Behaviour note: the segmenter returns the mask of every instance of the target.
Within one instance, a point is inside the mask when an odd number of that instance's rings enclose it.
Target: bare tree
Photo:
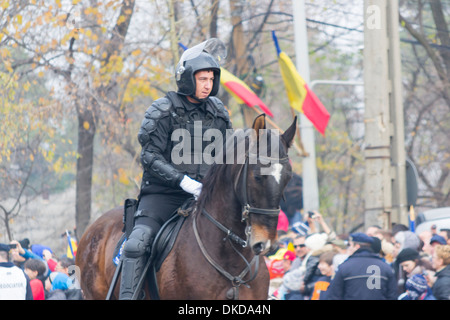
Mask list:
[[[450,149],[447,141],[450,134],[449,118],[450,100],[450,34],[446,18],[450,10],[448,3],[440,0],[428,0],[426,1],[403,1],[400,16],[400,22],[408,36],[404,41],[410,44],[404,58],[405,89],[405,116],[407,132],[407,152],[417,169],[420,180],[419,206],[427,207],[444,206],[450,205],[449,175],[450,169],[448,165]]]

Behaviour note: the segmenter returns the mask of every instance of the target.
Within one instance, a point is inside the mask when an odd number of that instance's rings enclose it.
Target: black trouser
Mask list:
[[[185,193],[180,194],[148,194],[140,197],[138,209],[138,215],[135,219],[135,225],[145,225],[156,230],[158,230],[172,215],[188,198],[192,197],[192,195]]]
[[[153,241],[161,227],[172,215],[191,195],[185,193],[181,194],[150,194],[141,196],[137,212],[135,218],[135,223],[132,231],[123,249],[123,266],[121,278],[120,293],[119,299],[131,299],[133,294],[136,289],[150,251]]]

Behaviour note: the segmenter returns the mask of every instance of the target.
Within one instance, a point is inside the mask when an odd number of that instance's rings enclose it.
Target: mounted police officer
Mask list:
[[[186,200],[200,195],[202,185],[201,181],[210,166],[203,161],[193,161],[199,159],[206,145],[199,133],[198,128],[201,127],[201,136],[207,129],[219,129],[224,138],[226,129],[232,128],[228,113],[223,104],[218,98],[214,97],[218,92],[220,84],[220,68],[219,61],[225,57],[226,51],[222,42],[217,39],[210,39],[184,52],[176,68],[177,92],[168,92],[166,96],[155,101],[147,110],[137,137],[142,147],[141,160],[144,169],[139,199],[139,205],[135,215],[134,227],[124,247],[123,254],[123,265],[119,299],[131,299],[150,253],[152,243],[159,229]],[[181,128],[186,134],[181,141],[173,141],[173,132]],[[183,158],[193,160],[181,162],[174,158],[179,155],[180,145],[183,153],[187,152],[191,155],[183,154]],[[197,148],[200,142],[201,148]]]

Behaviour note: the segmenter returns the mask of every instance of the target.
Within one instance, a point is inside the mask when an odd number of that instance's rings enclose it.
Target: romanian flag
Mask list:
[[[321,102],[311,89],[310,90],[304,79],[300,76],[288,55],[280,50],[276,36],[274,31],[272,31],[272,35],[277,51],[281,73],[285,86],[289,102],[292,108],[304,114],[321,134],[324,135],[330,116],[328,112]]]
[[[245,104],[250,107],[258,106],[263,112],[272,117],[274,116],[271,111],[251,89],[250,87],[246,85],[243,81],[238,78],[222,67],[221,68],[220,81],[224,88],[237,100],[239,104]]]
[[[66,234],[68,243],[67,252],[67,257],[73,259],[75,259],[77,251],[77,242],[73,239],[71,238],[69,233],[67,229],[66,232]]]

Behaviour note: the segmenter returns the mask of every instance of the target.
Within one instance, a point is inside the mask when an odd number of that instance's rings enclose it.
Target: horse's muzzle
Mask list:
[[[263,255],[274,249],[277,244],[276,224],[268,226],[266,221],[263,225],[259,222],[253,221],[251,228],[251,233],[249,239],[249,246],[252,250],[255,255]]]
[[[276,244],[276,241],[272,240],[266,228],[258,226],[254,226],[251,233],[250,240],[250,246],[254,254],[257,255],[265,254],[271,250],[272,246]]]
[[[264,254],[266,253],[270,250],[271,246],[271,240],[266,241],[268,242],[258,242],[252,246],[253,253],[256,255]]]

